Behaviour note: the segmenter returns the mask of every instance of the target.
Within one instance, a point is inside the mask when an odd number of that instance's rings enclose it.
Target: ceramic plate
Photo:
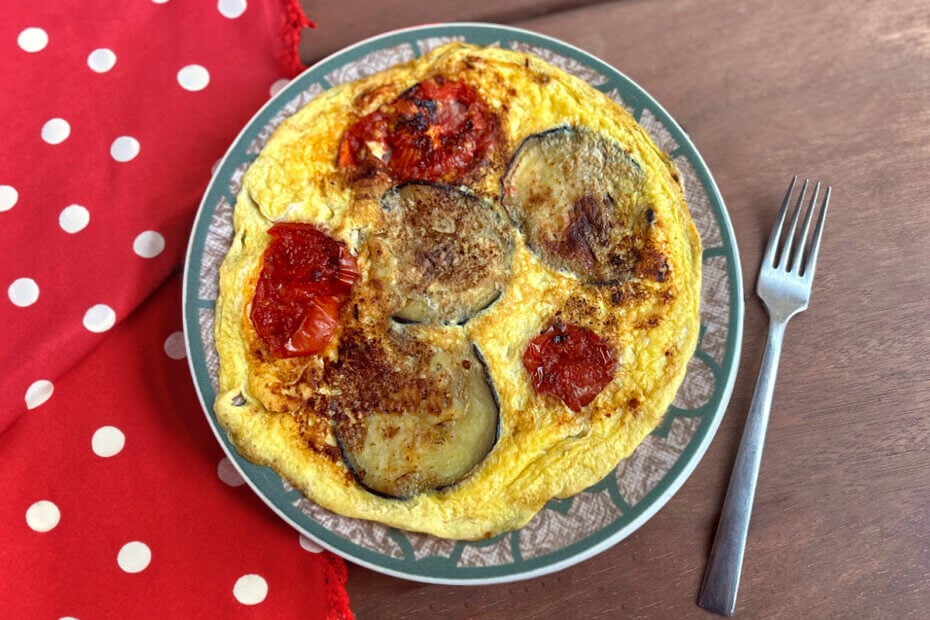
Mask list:
[[[580,562],[618,543],[656,513],[683,484],[706,450],[723,416],[738,366],[743,314],[740,266],[733,232],[722,200],[709,170],[685,132],[649,94],[614,68],[576,47],[532,32],[485,24],[444,24],[401,30],[369,39],[338,52],[305,71],[272,97],[237,137],[217,169],[205,195],[194,224],[184,274],[184,324],[192,375],[206,415],[226,453],[252,488],[279,515],[307,537],[348,560],[380,572],[417,581],[456,584],[476,584],[512,581],[549,573]],[[217,387],[218,360],[213,341],[213,321],[219,266],[232,238],[232,209],[244,173],[279,123],[327,88],[413,59],[452,39],[530,52],[588,82],[628,109],[679,168],[689,206],[704,243],[700,341],[683,383],[662,424],[607,478],[574,498],[552,501],[522,529],[479,542],[451,541],[339,516],[311,503],[268,468],[256,466],[237,454],[211,410]]]

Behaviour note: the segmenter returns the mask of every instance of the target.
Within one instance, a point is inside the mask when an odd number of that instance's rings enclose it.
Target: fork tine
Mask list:
[[[803,270],[803,277],[808,283],[812,283],[815,274],[816,266],[824,224],[832,188],[827,186],[823,200],[820,209],[816,226],[814,231],[809,255]]]
[[[777,268],[787,270],[788,268],[788,261],[790,256],[800,212],[802,208],[807,188],[810,180],[805,179],[791,218],[788,231],[785,233],[784,244],[779,256]]]
[[[807,208],[801,232],[797,238],[798,244],[795,249],[794,254],[788,266],[789,271],[794,270],[800,272],[801,268],[803,255],[806,248],[808,235],[821,184],[817,181]]]
[[[795,174],[792,179],[776,219],[772,232],[769,237],[768,242],[763,258],[763,265],[774,266],[776,258],[776,251],[781,234],[781,231],[794,188],[796,182],[798,178]]]

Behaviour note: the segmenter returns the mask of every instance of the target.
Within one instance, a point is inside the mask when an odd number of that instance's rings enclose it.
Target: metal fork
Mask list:
[[[809,180],[804,181],[783,240],[782,231],[797,179],[795,175],[790,184],[766,248],[757,284],[757,293],[766,306],[770,320],[766,345],[753,396],[721,514],[698,601],[700,606],[710,611],[727,616],[733,615],[752,506],[786,324],[790,318],[808,306],[831,189],[827,187],[821,204],[809,250],[806,242],[821,183],[815,184],[800,234],[794,239]]]

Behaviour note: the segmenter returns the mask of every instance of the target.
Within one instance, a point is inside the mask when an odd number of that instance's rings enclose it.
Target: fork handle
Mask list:
[[[721,615],[732,616],[735,609],[736,597],[753,501],[767,427],[786,323],[782,321],[770,321],[769,329],[764,353],[748,415],[731,476],[698,601],[701,607]]]

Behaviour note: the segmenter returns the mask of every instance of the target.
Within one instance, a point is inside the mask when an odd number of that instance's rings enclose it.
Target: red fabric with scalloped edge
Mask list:
[[[241,128],[269,96],[271,86],[303,69],[296,52],[301,29],[309,24],[295,0],[222,0],[202,3],[142,0],[128,4],[97,0],[56,2],[41,0],[0,6],[0,116],[5,122],[0,161],[0,421],[0,567],[0,599],[4,617],[187,617],[196,615],[325,618],[351,617],[345,590],[345,563],[301,537],[263,504],[230,468],[204,417],[186,364],[181,327],[181,268],[195,212],[214,167]]]

